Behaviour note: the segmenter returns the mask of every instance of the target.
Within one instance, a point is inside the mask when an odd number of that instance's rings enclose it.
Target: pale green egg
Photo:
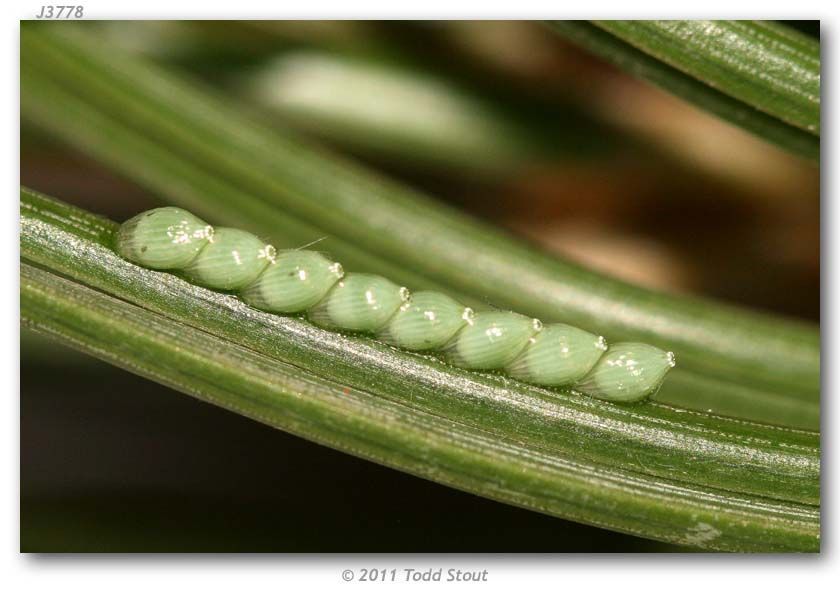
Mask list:
[[[446,349],[447,357],[452,363],[465,368],[481,370],[500,369],[515,359],[524,349],[530,338],[542,329],[541,321],[510,312],[491,311],[476,314],[458,334]]]
[[[408,290],[383,277],[376,275],[354,273],[348,275],[334,287],[324,299],[308,313],[310,320],[323,327],[360,332],[375,332],[382,328],[410,296]]]
[[[412,295],[409,301],[401,305],[388,324],[379,333],[380,339],[394,346],[415,351],[439,349],[456,334],[466,323],[465,317],[470,317],[473,312],[443,293],[432,291],[422,291]]]
[[[607,349],[607,345],[603,337],[591,333],[572,326],[561,324],[546,325],[540,333],[529,340],[521,354],[510,364],[506,367],[506,371],[516,379],[548,386],[568,386],[581,379],[590,371]]]
[[[237,290],[255,281],[260,274],[275,260],[276,252],[273,246],[267,245],[257,237],[250,233],[236,229],[221,227],[215,229],[212,237],[195,259],[184,271],[197,284],[207,287],[224,290]]]
[[[638,343],[620,343],[610,347],[587,376],[574,387],[579,391],[591,395],[596,398],[617,402],[631,403],[644,400],[654,395],[661,385],[665,375],[676,365],[674,354],[646,344]]]
[[[213,233],[213,228],[207,223],[185,210],[175,207],[164,207],[143,212],[122,224],[116,236],[116,245],[118,253],[127,260],[152,269],[179,269],[187,267],[204,247]]]
[[[241,291],[240,295],[246,303],[259,309],[277,313],[295,313],[307,310],[322,300],[327,293],[343,276],[343,270],[340,264],[329,260],[319,252],[304,250],[292,250],[278,253],[273,263],[251,284]]]

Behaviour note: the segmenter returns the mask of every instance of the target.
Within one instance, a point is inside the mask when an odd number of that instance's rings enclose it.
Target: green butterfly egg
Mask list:
[[[310,320],[324,327],[361,332],[375,332],[384,327],[401,305],[409,299],[410,295],[407,289],[397,285],[382,276],[355,273],[348,275],[334,287],[326,297],[308,313]]]
[[[649,398],[659,389],[665,376],[676,364],[674,354],[646,344],[638,343],[621,343],[610,347],[586,377],[575,386],[577,390],[601,399],[627,403],[640,401]]]
[[[467,319],[472,317],[472,311],[443,293],[432,291],[421,291],[412,295],[409,301],[402,304],[386,326],[379,334],[379,338],[387,343],[405,349],[417,351],[438,349],[444,345],[467,323]]]
[[[213,235],[192,263],[185,269],[185,273],[196,283],[208,287],[223,290],[237,290],[255,281],[260,274],[275,260],[276,252],[273,246],[267,245],[259,238],[247,232],[231,228],[221,227],[215,229]]]
[[[117,252],[125,259],[143,266],[155,269],[180,269],[188,266],[205,246],[213,233],[213,228],[207,223],[185,210],[174,207],[152,209],[142,213],[123,223],[116,237]]]
[[[541,321],[510,312],[490,311],[476,314],[458,334],[446,349],[447,357],[453,364],[466,368],[479,370],[500,369],[512,361],[523,351],[530,338],[541,331],[542,325]]]
[[[546,325],[540,334],[530,338],[523,351],[513,362],[506,366],[505,370],[516,379],[548,386],[559,386],[570,385],[584,377],[593,367],[608,348],[603,337],[568,325],[560,324]]]
[[[304,250],[291,250],[276,254],[273,264],[269,265],[256,280],[241,291],[240,295],[244,301],[250,305],[265,311],[277,313],[293,313],[302,312],[317,304],[344,275],[341,265],[328,259],[319,252]]]

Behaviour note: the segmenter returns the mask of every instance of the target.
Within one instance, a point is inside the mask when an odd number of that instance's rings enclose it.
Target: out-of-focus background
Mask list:
[[[296,131],[337,153],[348,155],[457,207],[595,269],[656,289],[699,294],[815,321],[819,320],[820,169],[642,82],[633,79],[568,43],[540,24],[525,22],[167,22],[102,22],[93,25],[116,46],[200,79],[268,123]],[[21,337],[21,535],[23,551],[662,551],[672,547],[512,508],[368,463],[261,426],[25,333]],[[158,197],[23,122],[21,129],[21,183],[119,221],[163,202]],[[817,37],[819,24],[798,21],[794,26]]]

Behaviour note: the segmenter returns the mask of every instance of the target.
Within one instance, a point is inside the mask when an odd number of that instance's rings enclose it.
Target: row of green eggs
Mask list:
[[[643,343],[624,343],[608,346],[602,337],[566,324],[543,325],[539,320],[504,311],[484,311],[476,313],[441,292],[425,291],[413,293],[379,275],[356,273],[345,274],[340,264],[313,250],[277,251],[252,234],[237,229],[211,226],[182,208],[168,207],[149,210],[123,223],[117,237],[117,250],[124,259],[154,270],[178,270],[198,286],[237,293],[243,301],[257,309],[280,314],[304,313],[317,326],[345,331],[373,334],[392,346],[413,351],[442,352],[448,361],[467,370],[502,370],[515,379],[539,385],[568,387],[600,399],[621,402],[635,402],[652,397],[675,362],[673,354]]]

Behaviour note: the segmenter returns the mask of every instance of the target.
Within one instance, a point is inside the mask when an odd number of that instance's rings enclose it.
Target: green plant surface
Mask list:
[[[760,390],[729,382],[702,376],[690,371],[678,368],[671,371],[657,394],[657,401],[675,406],[703,412],[768,423],[782,424],[791,427],[816,431],[820,431],[820,405],[815,402],[802,402],[771,390]]]
[[[445,79],[414,69],[320,52],[299,52],[283,54],[255,72],[242,84],[254,101],[268,108],[302,130],[387,159],[482,175],[484,179],[564,155],[569,159],[580,160],[597,143],[592,136],[574,132],[571,122],[540,122],[540,128],[524,119],[510,114],[491,100],[457,87]]]
[[[746,21],[675,20],[671,21],[595,21],[596,25],[662,61],[735,98],[783,121],[817,135],[820,131],[820,47],[817,41],[784,26],[768,22]]]
[[[124,261],[112,250],[115,223],[22,189],[21,200],[21,312],[23,324],[117,365],[241,414],[329,446],[473,493],[554,515],[646,537],[709,549],[745,551],[812,551],[819,548],[819,435],[674,409],[654,403],[632,408],[521,384],[503,377],[460,370],[432,358],[399,351],[372,340],[324,331],[299,318],[282,317],[254,310],[232,296],[197,287],[171,274],[146,270]]]
[[[634,76],[648,81],[700,107],[790,151],[818,161],[820,141],[820,67],[819,43],[806,36],[779,24],[756,21],[697,21],[551,21],[551,28]]]
[[[283,124],[390,165],[439,171],[450,177],[469,178],[486,183],[528,167],[563,158],[581,164],[639,146],[602,123],[596,123],[586,111],[565,103],[559,112],[553,103],[526,98],[441,71],[407,50],[376,24],[344,22],[320,29],[315,22],[294,28],[271,23],[226,22],[224,27],[205,22],[134,22],[98,23],[97,30],[119,48],[207,76],[231,94],[264,109]]]
[[[785,399],[793,413],[798,402],[816,406],[819,395],[819,331],[811,325],[756,313],[705,300],[659,294],[603,276],[545,254],[505,234],[392,181],[312,147],[279,130],[271,130],[219,97],[163,70],[106,48],[97,36],[65,24],[55,27],[24,24],[21,37],[22,112],[25,118],[128,175],[162,196],[219,223],[242,227],[263,234],[279,247],[300,245],[327,235],[318,245],[353,270],[375,272],[415,289],[439,289],[479,308],[485,303],[512,309],[549,321],[567,322],[605,335],[610,342],[645,341],[676,352],[679,368],[699,376],[685,381],[681,391],[727,383],[716,392],[735,404],[752,391]],[[755,420],[774,420],[772,409],[753,413]]]

